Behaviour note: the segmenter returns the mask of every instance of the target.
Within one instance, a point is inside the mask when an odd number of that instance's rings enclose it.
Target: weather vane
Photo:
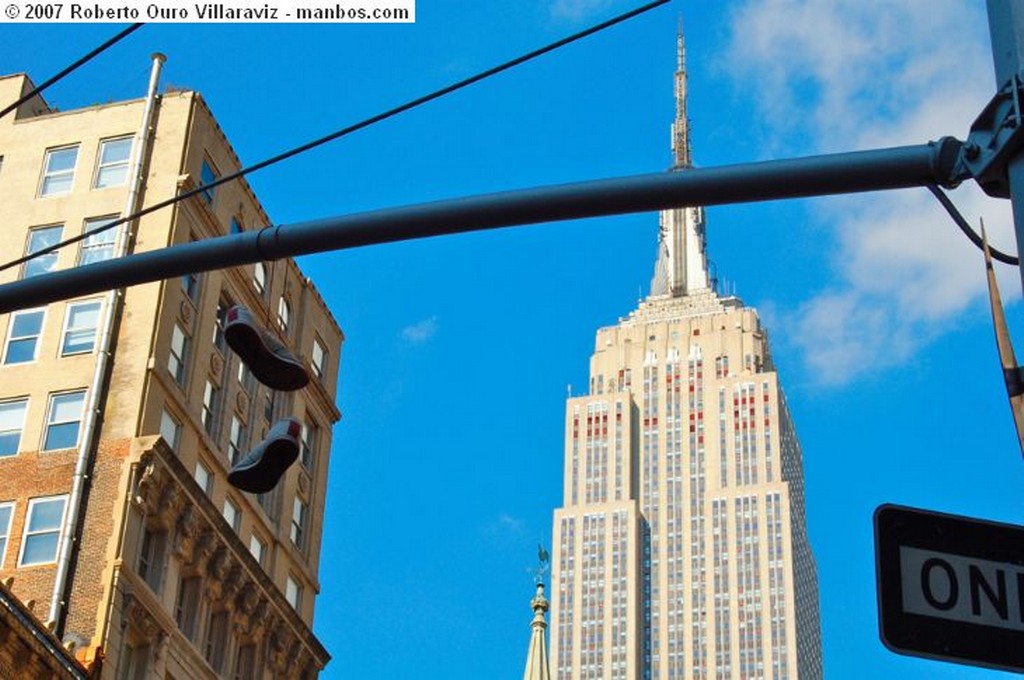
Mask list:
[[[542,545],[538,545],[538,565],[535,570],[531,570],[534,575],[534,581],[538,584],[543,583],[545,574],[550,570],[550,557],[549,553]]]

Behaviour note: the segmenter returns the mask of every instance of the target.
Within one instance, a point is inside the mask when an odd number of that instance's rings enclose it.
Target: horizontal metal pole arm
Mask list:
[[[272,259],[382,243],[518,225],[657,210],[686,206],[702,206],[916,187],[928,184],[950,185],[961,143],[950,137],[928,144],[652,174],[512,191],[441,201],[267,228],[263,230],[212,238],[83,266],[0,285],[0,314],[115,288]]]

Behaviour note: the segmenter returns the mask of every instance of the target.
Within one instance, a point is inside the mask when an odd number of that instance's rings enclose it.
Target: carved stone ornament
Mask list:
[[[307,474],[303,470],[298,476],[298,489],[300,493],[303,497],[308,499],[310,482]]]
[[[248,413],[249,403],[249,397],[245,392],[239,391],[236,396],[236,403],[239,411],[244,414]]]
[[[210,369],[211,375],[219,384],[221,381],[221,377],[224,361],[222,357],[217,353],[215,352],[210,355]]]
[[[187,504],[179,516],[176,526],[174,549],[175,553],[187,564],[192,563],[196,540],[200,530],[200,519],[193,505]]]
[[[192,323],[194,315],[191,303],[186,300],[182,300],[180,307],[180,319],[185,330],[190,333],[192,332]]]
[[[126,625],[137,635],[151,644],[160,642],[166,634],[151,612],[135,597],[131,593],[124,595],[124,617],[121,625]]]
[[[210,530],[204,523],[203,529],[195,541],[190,564],[203,572],[208,565],[208,560],[213,554],[217,546],[218,541],[216,533]]]

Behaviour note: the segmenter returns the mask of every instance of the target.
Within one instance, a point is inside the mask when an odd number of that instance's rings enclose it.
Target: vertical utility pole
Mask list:
[[[1024,63],[1024,0],[987,0],[988,15],[997,91],[1021,73]],[[1024,149],[1016,152],[1009,160],[1007,167],[1007,176],[1010,192],[1018,253],[1024,252],[1024,173]],[[1022,288],[1024,288],[1024,266],[1020,266]]]

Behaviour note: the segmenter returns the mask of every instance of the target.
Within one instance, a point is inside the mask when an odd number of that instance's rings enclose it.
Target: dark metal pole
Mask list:
[[[929,184],[949,185],[961,143],[949,137],[929,144],[619,178],[498,193],[383,210],[264,229],[260,231],[219,237],[101,262],[0,285],[0,314],[105,290],[265,260],[403,240],[552,221],[657,210],[680,206],[710,205],[914,187]]]
[[[1020,0],[988,0],[987,5],[994,66],[997,88],[1000,88],[1021,71],[1024,64],[1024,3]],[[1007,171],[1018,252],[1024,252],[1021,248],[1024,243],[1024,151],[1018,151],[1007,164]],[[1024,288],[1024,265],[1019,271]]]

